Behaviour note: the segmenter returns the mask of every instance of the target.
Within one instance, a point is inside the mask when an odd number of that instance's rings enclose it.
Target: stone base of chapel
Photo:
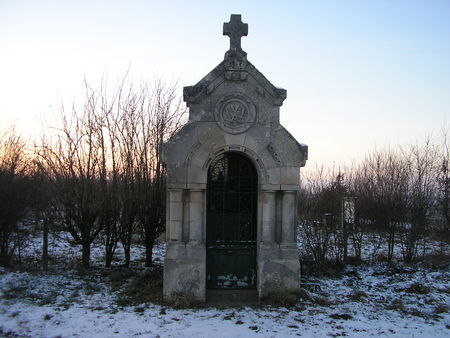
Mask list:
[[[297,294],[300,289],[300,266],[297,247],[295,243],[289,244],[272,244],[260,243],[258,253],[258,290],[259,298],[264,298],[276,293]]]
[[[170,302],[176,301],[176,297],[189,297],[189,301],[195,302],[205,302],[206,298],[206,254],[205,245],[200,243],[168,242],[167,244],[164,264],[163,287],[163,296],[165,301]]]

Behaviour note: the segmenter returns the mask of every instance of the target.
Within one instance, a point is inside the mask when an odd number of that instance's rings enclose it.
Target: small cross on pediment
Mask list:
[[[230,18],[230,22],[224,23],[223,28],[223,35],[228,35],[230,39],[230,50],[242,50],[241,45],[241,36],[247,36],[248,32],[248,24],[241,22],[241,15],[232,14]]]

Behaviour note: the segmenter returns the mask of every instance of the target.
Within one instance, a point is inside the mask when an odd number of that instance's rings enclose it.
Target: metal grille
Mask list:
[[[208,192],[207,243],[227,244],[246,243],[256,242],[256,229],[255,225],[256,217],[257,177],[256,171],[252,163],[245,157],[236,153],[225,153],[218,158],[210,167],[208,178]]]
[[[208,174],[207,203],[207,227],[206,231],[207,263],[207,288],[254,288],[256,284],[256,230],[257,208],[257,173],[252,163],[245,156],[233,152],[221,154],[211,165]]]

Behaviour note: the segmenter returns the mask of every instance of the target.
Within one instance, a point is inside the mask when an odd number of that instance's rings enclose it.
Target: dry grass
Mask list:
[[[349,320],[353,318],[350,314],[345,313],[341,314],[335,313],[336,314],[331,314],[330,317],[334,319],[336,319]]]
[[[176,293],[169,299],[171,300],[166,301],[166,304],[176,309],[183,309],[200,307],[201,305],[197,300],[196,302],[194,295],[190,293]]]
[[[424,285],[420,283],[414,283],[404,290],[408,293],[415,294],[427,294],[431,291],[430,287]]]
[[[294,306],[297,302],[299,296],[293,293],[287,291],[281,290],[279,291],[275,291],[270,293],[265,297],[261,299],[261,303],[265,305],[269,305],[279,307],[290,307]]]
[[[333,301],[332,303],[328,298],[320,296],[316,296],[315,298],[314,296],[314,301],[317,305],[325,307],[331,307],[329,306],[333,305]]]
[[[449,311],[450,310],[448,305],[444,303],[440,303],[435,307],[433,312],[436,314],[448,313]]]
[[[360,290],[356,290],[349,294],[348,296],[350,300],[357,302],[361,301],[362,298],[366,298],[367,296],[367,295],[364,291]]]
[[[393,310],[404,313],[406,310],[405,306],[402,300],[398,298],[390,302],[386,307],[386,309],[391,310]]]
[[[120,274],[113,277],[114,284],[120,283],[119,282],[122,277],[127,281],[131,277],[131,281],[127,283],[125,287],[120,292],[117,301],[118,305],[123,306],[137,305],[147,303],[162,304],[163,271],[162,267],[158,266],[141,274],[137,274],[133,276],[133,272]]]

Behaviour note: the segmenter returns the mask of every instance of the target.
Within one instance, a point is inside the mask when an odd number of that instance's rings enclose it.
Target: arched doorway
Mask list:
[[[227,152],[218,156],[212,163],[208,171],[207,192],[206,247],[206,288],[256,288],[256,278],[257,194],[258,178],[256,170],[251,161],[243,155],[233,152]]]

